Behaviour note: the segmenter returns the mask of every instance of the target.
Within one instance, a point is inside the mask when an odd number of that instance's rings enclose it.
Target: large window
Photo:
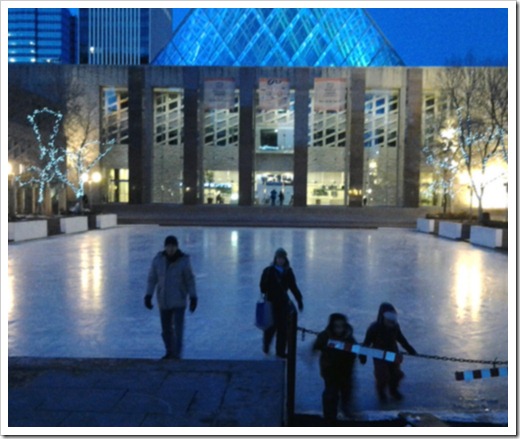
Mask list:
[[[307,205],[345,205],[345,171],[348,167],[347,159],[346,136],[347,127],[346,110],[336,111],[314,111],[313,107],[314,93],[311,94],[310,119],[309,123],[310,131],[310,146],[308,154]]]
[[[294,90],[290,90],[289,108],[285,109],[263,110],[257,108],[255,131],[256,154],[255,167],[255,204],[271,204],[271,194],[275,194],[276,203],[280,203],[279,193],[283,193],[283,204],[291,203],[293,192],[294,150]]]
[[[365,101],[364,163],[364,177],[363,202],[367,205],[383,205],[392,206],[397,205],[398,146],[399,142],[398,136],[399,110],[399,96],[397,91],[370,91],[366,94]]]
[[[238,200],[238,147],[239,125],[239,91],[235,90],[235,106],[231,109],[207,109],[204,113],[204,124],[203,167],[204,182],[203,203],[237,204]]]
[[[103,103],[102,126],[102,137],[105,142],[113,139],[116,144],[128,144],[128,90],[119,88],[105,88],[103,91]]]
[[[109,172],[108,198],[108,202],[123,203],[128,203],[129,199],[129,169],[110,169]]]
[[[155,89],[153,111],[154,122],[153,143],[153,182],[152,201],[160,203],[182,203],[183,165],[184,132],[183,101],[183,91],[179,89]]]

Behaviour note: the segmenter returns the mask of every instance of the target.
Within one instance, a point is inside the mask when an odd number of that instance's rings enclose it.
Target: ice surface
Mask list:
[[[258,283],[261,271],[272,259],[273,251],[280,246],[286,247],[304,297],[305,309],[298,322],[309,329],[322,330],[331,312],[346,312],[355,330],[355,336],[361,341],[368,326],[375,318],[380,302],[389,301],[398,307],[403,333],[419,352],[480,359],[507,359],[507,255],[406,230],[394,229],[365,230],[206,228],[175,228],[152,226],[122,226],[116,229],[53,238],[9,246],[9,356],[81,357],[122,357],[159,358],[163,353],[157,307],[152,312],[143,307],[146,277],[150,262],[167,234],[177,234],[183,249],[191,255],[196,274],[200,299],[197,312],[186,319],[185,358],[238,359],[264,359],[260,346],[261,333],[253,325],[254,306],[259,295]],[[403,409],[488,412],[507,410],[507,378],[498,378],[469,382],[455,382],[454,371],[481,368],[477,365],[443,362],[407,357],[403,367],[407,376],[401,387],[406,400],[381,407],[375,397],[371,362],[356,369],[355,411],[399,410]],[[316,358],[310,352],[313,337],[308,335],[304,341],[299,340],[297,372],[297,411],[302,412],[320,412],[322,384]]]

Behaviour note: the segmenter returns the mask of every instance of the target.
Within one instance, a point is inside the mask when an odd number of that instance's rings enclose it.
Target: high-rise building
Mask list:
[[[197,8],[191,10],[176,30],[170,42],[154,61],[154,65],[236,66],[285,66],[289,67],[314,66],[358,67],[377,66],[403,66],[403,62],[375,23],[364,9],[329,8]]]
[[[170,9],[158,8],[80,8],[79,13],[79,64],[116,65],[130,65],[149,64],[170,39],[172,34],[172,17]]]
[[[9,8],[8,13],[8,54],[10,63],[60,63],[65,64],[74,63],[76,58],[75,51],[76,20],[66,8]]]

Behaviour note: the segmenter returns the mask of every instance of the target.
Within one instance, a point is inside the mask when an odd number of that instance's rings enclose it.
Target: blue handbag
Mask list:
[[[268,300],[260,299],[256,305],[255,322],[255,326],[260,329],[264,331],[272,327],[274,323],[273,319],[272,304]]]

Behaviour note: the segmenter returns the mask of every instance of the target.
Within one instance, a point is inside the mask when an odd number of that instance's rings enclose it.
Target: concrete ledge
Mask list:
[[[456,222],[444,221],[439,221],[439,236],[455,240],[465,240],[469,239],[470,235],[470,227],[468,224],[464,224]]]
[[[100,215],[96,215],[96,228],[99,229],[103,229],[115,227],[118,225],[117,215],[115,214],[98,214]]]
[[[8,222],[8,241],[21,241],[44,238],[48,236],[48,226],[46,220],[38,220],[34,221]]]
[[[85,216],[79,216],[75,217],[60,218],[60,227],[61,233],[68,234],[83,232],[88,231],[88,218]]]
[[[470,239],[471,244],[482,246],[490,248],[507,248],[507,230],[495,228],[480,226],[471,226]]]
[[[432,219],[420,218],[418,218],[416,222],[416,227],[419,232],[432,234],[435,233],[435,226],[436,220]]]

